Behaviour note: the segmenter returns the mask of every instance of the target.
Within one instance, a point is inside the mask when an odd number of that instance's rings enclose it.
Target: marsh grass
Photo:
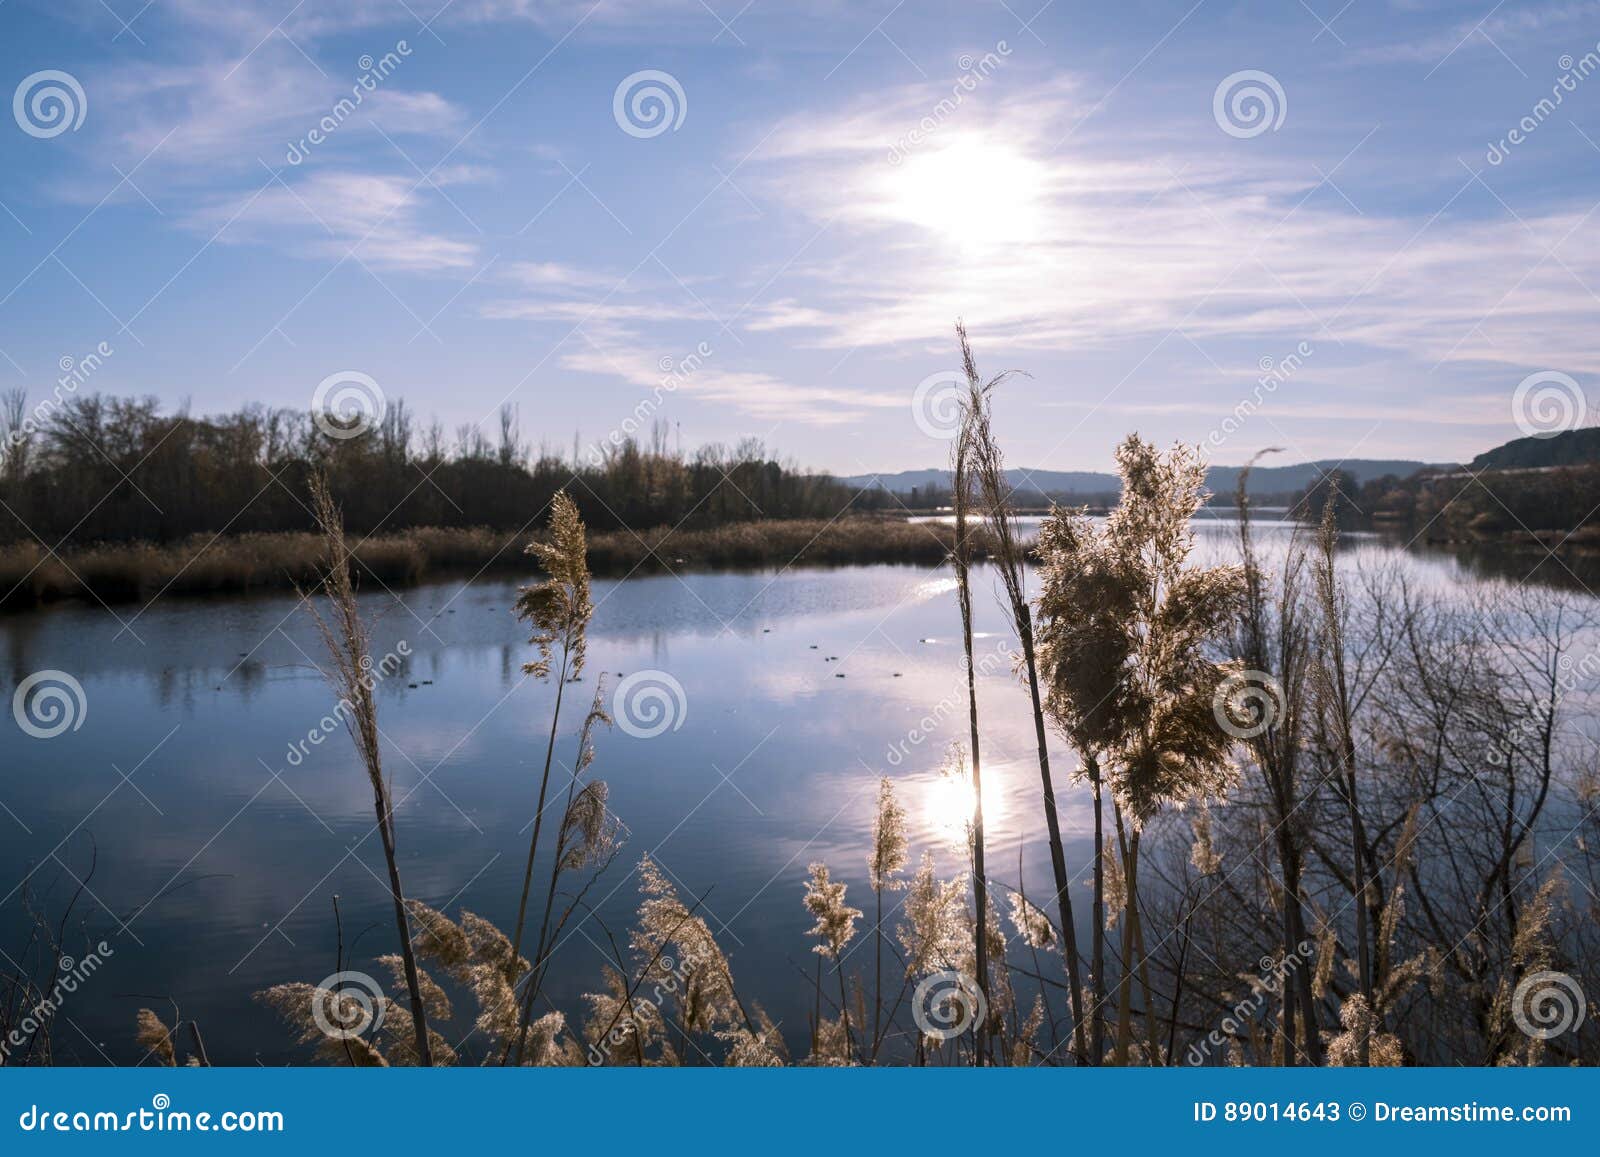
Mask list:
[[[383,770],[368,628],[360,613],[354,587],[342,519],[323,478],[314,475],[311,485],[313,507],[324,540],[326,573],[322,585],[326,590],[327,616],[319,614],[308,596],[307,601],[333,666],[327,677],[341,704],[349,704],[343,717],[372,790],[376,822],[386,862],[405,985],[408,993],[417,1063],[426,1068],[432,1065],[432,1050],[427,1023],[426,1004],[412,947],[405,898],[398,865],[397,840],[391,789]]]
[[[1164,808],[1221,794],[1232,782],[1231,739],[1215,717],[1219,686],[1238,664],[1216,662],[1208,653],[1237,619],[1244,578],[1242,568],[1192,566],[1193,516],[1203,500],[1204,469],[1194,449],[1180,445],[1163,455],[1134,435],[1116,449],[1124,500],[1102,524],[1092,525],[1082,512],[1055,511],[1040,537],[1045,579],[1040,601],[1041,648],[1050,682],[1049,708],[1059,727],[1104,768],[1113,794],[1118,850],[1125,894],[1114,1062],[1128,1064],[1132,1043],[1134,974],[1143,994],[1147,1056],[1156,1063],[1163,1055],[1155,1025],[1138,890],[1141,844],[1146,824]]]
[[[23,610],[69,598],[107,604],[150,603],[162,598],[296,589],[318,582],[323,548],[319,535],[310,533],[272,533],[225,537],[199,536],[169,544],[110,544],[53,554],[35,542],[0,546],[0,609]],[[658,528],[604,532],[588,538],[590,572],[602,576],[744,568],[881,563],[935,565],[948,556],[955,534],[950,525],[871,516],[851,516],[830,520],[761,520],[705,529]],[[488,573],[527,573],[532,569],[522,549],[528,537],[483,529],[434,527],[359,538],[350,548],[353,569],[368,584],[400,587],[435,578]],[[975,557],[986,557],[992,548],[986,533],[977,528],[971,533]]]
[[[970,848],[976,910],[975,931],[975,979],[981,993],[989,988],[987,938],[983,933],[988,920],[988,888],[980,732],[973,645],[974,636],[971,573],[974,554],[972,537],[976,482],[972,475],[973,458],[978,451],[975,440],[982,436],[983,393],[973,368],[968,375],[969,394],[962,411],[962,421],[952,448],[952,493],[955,533],[951,556],[957,582],[957,601],[960,614],[968,707],[972,809]],[[982,1064],[987,1053],[986,1024],[976,1024],[974,1042],[978,1062]],[[959,328],[964,354],[969,356],[964,331]]]
[[[530,543],[525,552],[537,559],[547,578],[520,591],[516,604],[517,617],[531,624],[530,644],[536,648],[536,658],[524,665],[523,672],[537,680],[551,680],[553,664],[560,658],[554,673],[555,696],[521,893],[511,945],[514,956],[521,949],[534,870],[543,824],[552,764],[565,686],[581,677],[587,650],[587,626],[594,609],[590,594],[585,528],[574,502],[562,491],[552,499],[548,541]],[[516,1047],[516,1061],[521,1062],[532,1012],[561,859],[558,848],[534,970],[528,979],[521,1026]],[[573,784],[591,759],[590,729],[604,714],[598,688],[594,707],[585,722]],[[572,800],[570,789],[560,832],[564,837]]]
[[[958,322],[956,329],[967,387],[961,439],[967,445],[974,482],[992,540],[993,552],[1020,647],[1020,666],[1027,685],[1034,727],[1045,820],[1069,983],[1069,1008],[1072,1014],[1074,1047],[1080,1060],[1088,1059],[1084,1028],[1082,970],[1067,867],[1048,747],[1045,716],[1039,681],[1032,608],[1027,596],[1024,563],[1030,550],[1019,530],[1011,502],[1012,489],[1005,470],[1003,453],[992,427],[991,393],[1009,374],[982,381],[964,326]]]

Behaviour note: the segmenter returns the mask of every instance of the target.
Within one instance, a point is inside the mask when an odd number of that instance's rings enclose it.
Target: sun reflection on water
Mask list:
[[[976,815],[976,796],[970,774],[970,763],[964,758],[959,768],[947,768],[933,774],[925,792],[923,818],[927,827],[955,847],[964,847],[968,830]],[[984,819],[986,831],[994,831],[1005,823],[1008,813],[1005,785],[1009,780],[1010,766],[1002,761],[982,763]]]

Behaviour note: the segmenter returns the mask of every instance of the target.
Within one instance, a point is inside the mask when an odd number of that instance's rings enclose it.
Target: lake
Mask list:
[[[6,694],[33,672],[65,671],[84,689],[79,726],[50,738],[31,738],[7,717],[0,794],[0,948],[16,968],[29,932],[24,896],[54,921],[83,882],[65,942],[73,955],[104,937],[113,953],[62,1009],[53,1035],[59,1062],[135,1063],[134,1014],[141,1005],[198,1020],[216,1063],[284,1063],[310,1055],[251,994],[277,982],[318,981],[337,970],[336,895],[342,917],[345,966],[381,973],[372,958],[393,950],[394,931],[369,788],[344,731],[322,724],[334,701],[315,664],[325,660],[314,625],[291,597],[160,602],[142,613],[71,605],[0,620]],[[573,1019],[612,956],[608,934],[624,944],[639,899],[634,865],[649,852],[706,917],[727,952],[742,996],[760,1002],[803,1052],[814,965],[801,898],[809,861],[827,861],[855,906],[871,911],[865,861],[879,775],[891,775],[909,814],[913,861],[932,850],[946,875],[958,870],[967,800],[938,773],[948,743],[967,736],[954,581],[947,568],[861,566],[596,581],[587,670],[566,694],[554,781],[562,784],[596,680],[640,690],[629,725],[599,732],[593,775],[606,780],[628,843],[563,939],[547,992]],[[373,656],[396,654],[402,666],[377,687],[386,766],[394,781],[402,875],[408,893],[455,916],[464,907],[507,927],[513,920],[555,688],[521,673],[532,652],[511,610],[517,582],[497,579],[363,594],[375,626]],[[1049,875],[1030,713],[1007,659],[1012,642],[994,573],[980,568],[974,584],[990,867],[995,878],[1043,894]],[[1449,597],[1493,576],[1594,585],[1596,579],[1541,556],[1412,554],[1374,535],[1349,535],[1340,558],[1345,569],[1395,565]],[[1069,786],[1074,755],[1056,740],[1053,755],[1073,878],[1088,876],[1092,817],[1084,793]],[[1224,517],[1199,523],[1202,559],[1232,557],[1235,526]],[[1267,555],[1281,556],[1291,529],[1281,522],[1260,527]],[[871,942],[861,935],[849,966],[871,977]]]

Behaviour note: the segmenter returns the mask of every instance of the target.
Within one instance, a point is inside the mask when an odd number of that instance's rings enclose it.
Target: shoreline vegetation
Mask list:
[[[36,543],[0,547],[0,610],[21,611],[71,599],[116,603],[149,602],[164,597],[295,590],[319,583],[325,571],[326,545],[317,533],[280,532],[227,537],[199,536],[165,546],[146,542],[105,544],[54,555]],[[956,538],[953,525],[882,516],[857,515],[835,519],[757,520],[709,528],[614,530],[590,536],[587,565],[596,577],[615,578],[672,571],[877,563],[936,564],[948,557]],[[525,548],[540,537],[535,532],[507,533],[483,528],[424,527],[350,540],[352,578],[364,589],[407,586],[428,580],[493,573],[537,574],[538,567]],[[982,536],[973,544],[976,555],[988,555]]]
[[[937,564],[950,556],[953,527],[908,521],[913,515],[951,509],[948,485],[901,493],[847,482],[776,459],[758,439],[683,452],[660,421],[639,437],[609,438],[562,453],[523,441],[515,408],[502,409],[496,439],[469,425],[449,436],[437,420],[423,425],[402,401],[347,415],[255,406],[211,417],[163,411],[156,400],[76,394],[30,406],[24,390],[0,392],[0,611],[24,610],[73,597],[111,605],[164,597],[293,589],[317,581],[323,547],[308,505],[311,478],[322,477],[341,508],[354,553],[356,582],[390,587],[489,570],[529,573],[526,549],[538,534],[529,514],[547,509],[559,491],[570,494],[590,532],[590,568],[601,577],[675,570],[881,563]],[[1600,502],[1600,465],[1570,460],[1600,452],[1581,431],[1528,447],[1516,442],[1479,457],[1467,471],[1358,480],[1336,469],[1302,492],[1282,497],[1291,518],[1314,524],[1331,497],[1338,526],[1392,532],[1442,546],[1498,544],[1562,551],[1600,548],[1600,528],[1582,525]],[[1006,493],[1010,513],[1050,515],[1039,494]],[[1210,495],[1207,509],[1237,511],[1238,495]],[[975,559],[991,556],[986,526],[973,545]],[[1069,509],[1089,496],[1055,495]],[[1099,498],[1090,513],[1110,513]]]
[[[35,542],[0,545],[0,613],[17,613],[74,600],[109,605],[152,602],[163,597],[197,597],[290,591],[319,582],[325,571],[325,545],[320,534],[308,531],[194,536],[174,543],[114,542],[54,552]],[[949,560],[957,537],[954,524],[886,514],[852,514],[834,518],[758,519],[711,527],[620,529],[590,535],[587,565],[598,578],[797,566],[896,564],[931,566]],[[351,539],[352,576],[361,589],[403,588],[430,581],[490,574],[534,574],[538,570],[527,549],[540,532],[503,532],[484,527],[421,527]],[[1600,549],[1600,526],[1565,532],[1481,527],[1446,536],[1427,535],[1426,545],[1446,548],[1494,545],[1539,551],[1591,553]],[[993,559],[995,545],[986,526],[970,531],[973,561]],[[1403,524],[1376,518],[1357,525],[1412,537]],[[1021,544],[1030,562],[1033,543],[1029,538]]]

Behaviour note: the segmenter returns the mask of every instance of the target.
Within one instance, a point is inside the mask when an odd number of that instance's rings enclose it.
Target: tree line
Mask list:
[[[1414,527],[1430,542],[1459,542],[1552,534],[1563,543],[1593,543],[1597,534],[1584,526],[1600,505],[1600,464],[1421,471],[1405,479],[1391,474],[1359,483],[1348,471],[1331,470],[1291,500],[1294,513],[1310,521],[1332,500],[1340,527],[1380,524]]]
[[[76,395],[31,408],[24,390],[0,394],[0,542],[48,541],[51,546],[134,541],[170,542],[198,534],[304,531],[314,528],[307,483],[314,474],[324,474],[353,534],[427,526],[520,529],[562,489],[570,493],[588,524],[598,529],[676,525],[703,527],[756,519],[822,518],[894,505],[885,493],[865,493],[776,457],[758,439],[704,446],[688,454],[669,448],[666,427],[658,422],[644,443],[631,436],[563,454],[546,443],[535,447],[522,438],[516,408],[503,406],[493,436],[470,424],[448,433],[437,419],[423,425],[403,400],[392,401],[369,430],[332,415],[254,404],[230,413],[195,417],[186,406],[165,413],[155,398]]]

